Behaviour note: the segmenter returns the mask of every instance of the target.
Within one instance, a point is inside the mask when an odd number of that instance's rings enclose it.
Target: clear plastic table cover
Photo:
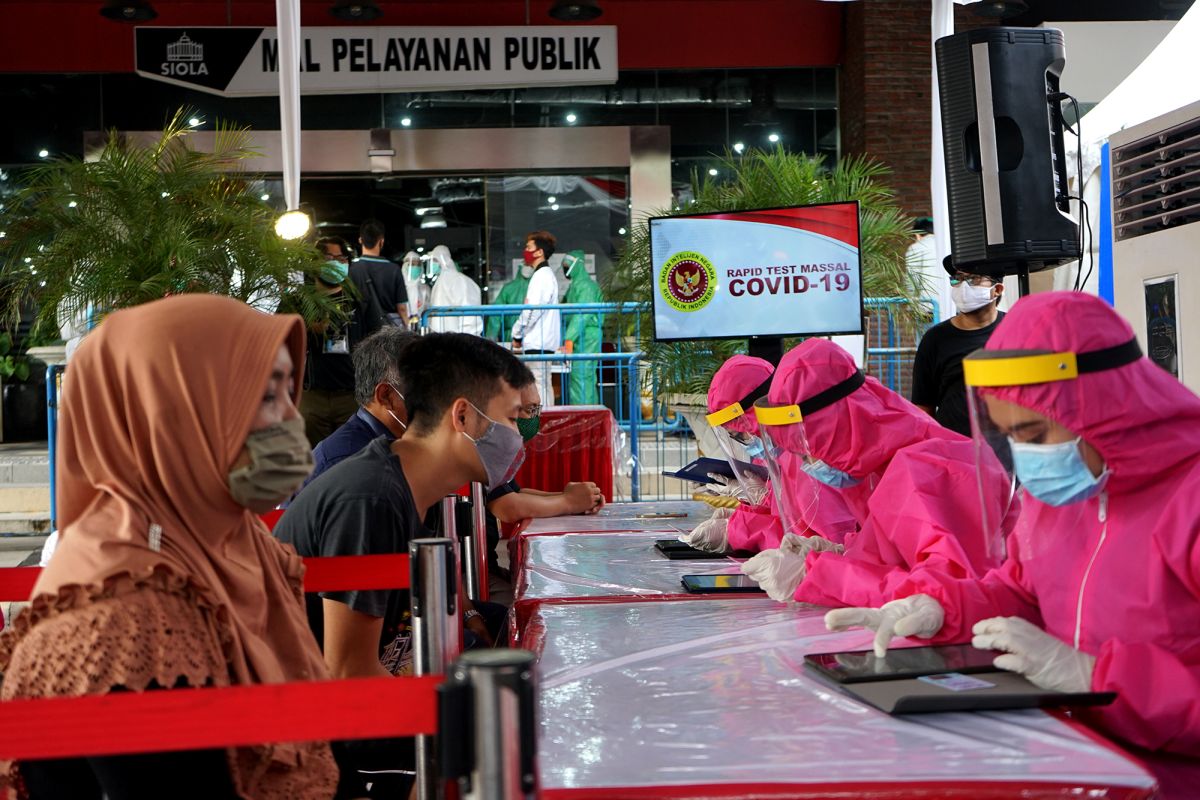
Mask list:
[[[653,547],[658,539],[676,539],[676,534],[668,529],[653,532],[583,533],[526,537],[522,543],[524,561],[516,594],[517,600],[575,597],[636,596],[685,595],[681,582],[682,576],[690,574],[739,573],[742,559],[669,560]]]
[[[690,531],[697,525],[711,516],[713,509],[704,503],[692,500],[609,504],[594,515],[580,515],[538,519],[533,520],[525,532],[529,534],[579,532],[613,530],[659,530]],[[683,514],[687,516],[653,518],[644,516],[655,514]]]
[[[539,652],[540,778],[547,797],[737,797],[737,784],[747,785],[746,797],[782,796],[763,788],[783,784],[789,797],[1136,797],[1150,797],[1153,778],[1111,745],[1042,711],[981,712],[893,717],[859,702],[803,671],[802,657],[808,653],[869,648],[869,635],[862,631],[826,632],[820,608],[780,605],[765,599],[722,598],[679,601],[544,604],[531,616],[529,646]],[[706,792],[648,788],[711,786]]]

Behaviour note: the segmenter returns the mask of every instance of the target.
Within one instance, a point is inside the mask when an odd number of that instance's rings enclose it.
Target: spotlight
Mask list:
[[[994,19],[1005,19],[1021,15],[1029,10],[1028,5],[1024,0],[986,0],[967,4],[966,8],[978,16]]]
[[[374,0],[335,0],[330,9],[330,14],[340,20],[354,22],[363,22],[375,20],[383,15],[382,11]]]
[[[553,18],[564,21],[585,21],[594,19],[601,16],[603,12],[596,0],[556,0],[549,11],[549,15]]]
[[[41,149],[38,153],[39,158],[46,159],[49,155],[49,151],[46,149]]]
[[[412,121],[411,117],[405,116],[400,121],[401,127],[409,127],[412,125]]]
[[[289,240],[297,239],[307,234],[311,226],[311,221],[307,214],[298,210],[293,210],[285,213],[278,218],[275,224],[275,231],[282,239]]]
[[[741,142],[737,142],[733,144],[732,148],[736,153],[741,154],[745,151],[745,144]]]
[[[101,15],[108,19],[120,22],[141,22],[155,19],[158,15],[150,3],[143,0],[109,0],[100,11]]]
[[[570,111],[565,117],[567,124],[574,124],[578,119],[576,114]]]
[[[768,135],[768,140],[772,143],[778,143],[780,140],[780,136],[776,133],[772,133]]]

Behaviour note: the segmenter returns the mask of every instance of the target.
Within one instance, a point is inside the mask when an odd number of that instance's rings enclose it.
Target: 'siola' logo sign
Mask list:
[[[703,255],[694,251],[682,251],[670,257],[662,267],[658,280],[660,293],[672,308],[678,311],[687,312],[700,310],[712,300],[717,287],[716,270],[710,261]]]

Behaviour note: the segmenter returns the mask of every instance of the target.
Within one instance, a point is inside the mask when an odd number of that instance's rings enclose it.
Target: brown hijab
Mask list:
[[[96,596],[107,583],[127,574],[135,583],[163,571],[188,581],[217,620],[232,684],[268,683],[323,678],[328,674],[307,623],[301,594],[302,562],[296,554],[272,538],[257,516],[233,502],[226,478],[248,435],[281,343],[289,348],[296,370],[296,387],[301,386],[305,335],[300,317],[265,315],[231,298],[185,294],[111,314],[78,348],[65,381],[57,458],[59,546],[35,586],[32,597],[55,595],[61,608],[84,595]],[[148,542],[151,525],[161,526],[161,548],[156,552]]]

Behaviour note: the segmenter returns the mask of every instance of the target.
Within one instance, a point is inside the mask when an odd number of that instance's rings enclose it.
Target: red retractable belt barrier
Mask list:
[[[0,701],[0,759],[34,759],[109,755],[244,746],[268,742],[291,742],[404,736],[437,733],[437,702],[435,689],[444,679],[440,676],[398,678],[387,677],[214,688],[188,689]]]
[[[409,589],[409,558],[407,554],[390,554],[388,555],[344,556],[304,559],[306,570],[304,588],[306,592],[392,589]],[[0,568],[0,602],[24,601],[29,598],[41,570],[37,567]]]

